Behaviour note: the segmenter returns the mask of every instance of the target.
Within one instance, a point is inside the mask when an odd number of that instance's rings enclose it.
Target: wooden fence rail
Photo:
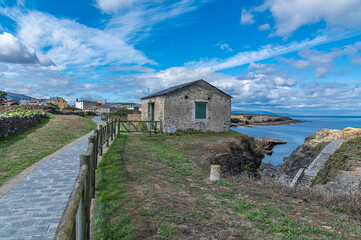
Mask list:
[[[130,132],[134,131],[130,127],[124,128],[131,125],[135,129],[150,132],[158,132],[162,129],[158,125],[162,125],[158,122],[132,121],[131,122],[125,121],[113,120],[108,122],[105,126],[100,125],[98,129],[94,130],[94,135],[90,136],[88,140],[88,148],[86,154],[80,154],[80,169],[74,185],[63,213],[53,239],[56,240],[76,240],[86,240],[90,239],[90,213],[91,199],[95,197],[95,173],[98,163],[98,157],[103,155],[103,146],[105,145],[109,148],[109,142],[113,140],[115,135],[120,134],[120,132]],[[139,126],[143,126],[142,130]],[[140,125],[133,125],[138,123]]]

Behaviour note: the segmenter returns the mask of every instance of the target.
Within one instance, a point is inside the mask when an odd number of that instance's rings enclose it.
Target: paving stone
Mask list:
[[[48,230],[49,226],[34,226],[36,227],[26,228],[21,230],[19,234],[18,232],[18,236],[31,236],[43,234],[46,234]]]
[[[0,238],[12,238],[16,236],[17,232],[17,230],[11,230],[3,229],[5,230],[1,230],[0,233]]]
[[[47,233],[52,234],[54,235],[56,231],[57,227],[57,225],[50,225]]]
[[[58,224],[60,220],[60,217],[56,218],[54,218],[40,219],[38,223],[38,226],[43,225]]]
[[[57,206],[53,206],[46,208],[45,212],[52,212],[63,211],[64,210],[64,206],[59,205]]]
[[[26,214],[18,214],[20,215],[12,214],[14,215],[9,214],[5,216],[6,215],[1,216],[0,219],[0,223],[6,224],[4,223],[10,224],[8,223],[24,220],[25,220],[31,215],[28,213],[24,213]]]
[[[40,220],[31,219],[29,220],[17,221],[10,224],[7,229],[19,229],[23,228],[34,227],[37,223]]]
[[[43,163],[34,171],[26,177],[8,193],[0,199],[0,240],[7,239],[24,239],[25,234],[27,240],[32,239],[40,240],[45,239],[52,239],[72,189],[79,170],[79,158],[80,154],[85,153],[88,145],[88,139],[84,138],[76,143],[71,147],[60,153],[51,159]],[[98,116],[94,121],[105,124]]]
[[[27,240],[26,237],[22,237],[16,236],[17,237],[5,238],[0,238],[0,240]]]
[[[29,215],[32,217],[30,218],[41,218],[39,219],[44,218],[49,218],[55,215],[52,213],[33,213]]]
[[[54,234],[50,234],[52,235],[35,235],[27,238],[27,240],[51,240],[53,238]]]

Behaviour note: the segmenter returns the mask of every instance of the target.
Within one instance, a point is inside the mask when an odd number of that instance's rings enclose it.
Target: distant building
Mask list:
[[[51,103],[58,106],[61,109],[67,108],[67,101],[61,97],[57,97],[55,98],[51,98],[45,102],[48,103],[46,104]]]
[[[82,110],[90,110],[94,109],[94,107],[98,106],[101,104],[95,101],[86,100],[82,100],[78,101],[78,99],[75,103],[75,107]]]
[[[114,112],[118,110],[117,108],[110,106],[106,106],[100,105],[102,106],[97,106],[96,110],[99,115],[106,113]]]
[[[137,104],[136,105],[128,106],[127,109],[130,110],[141,111],[141,105]]]
[[[157,121],[161,120],[162,122],[163,131],[168,132],[176,130],[184,130],[191,129],[205,131],[213,131],[218,132],[230,130],[231,118],[231,96],[205,81],[203,80],[198,80],[196,81],[190,82],[172,87],[142,98],[142,119],[146,121],[152,120]]]
[[[8,100],[4,102],[6,105],[12,105],[10,104],[20,103],[18,100],[12,99],[10,100]]]

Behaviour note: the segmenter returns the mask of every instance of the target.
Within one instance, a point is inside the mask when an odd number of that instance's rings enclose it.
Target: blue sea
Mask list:
[[[325,128],[332,129],[342,129],[346,127],[352,127],[361,128],[361,117],[313,117],[297,116],[291,118],[299,120],[306,121],[301,123],[295,123],[287,125],[265,126],[257,126],[243,127],[245,126],[232,127],[233,130],[258,138],[263,137],[280,139],[287,142],[287,144],[277,145],[273,148],[273,155],[266,155],[263,161],[265,163],[271,163],[276,166],[283,163],[283,158],[288,156],[299,146],[303,144],[306,137],[314,133],[319,129]]]

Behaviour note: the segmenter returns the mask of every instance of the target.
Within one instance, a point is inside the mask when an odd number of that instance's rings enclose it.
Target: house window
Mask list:
[[[196,102],[195,105],[195,119],[206,119],[207,117],[207,103],[203,102]]]

